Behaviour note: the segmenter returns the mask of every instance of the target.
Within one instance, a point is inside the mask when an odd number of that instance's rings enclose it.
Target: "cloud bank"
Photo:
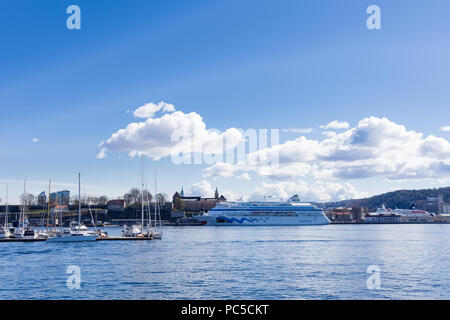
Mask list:
[[[214,193],[206,178],[233,178],[238,183],[244,183],[252,180],[252,176],[267,178],[268,181],[263,182],[247,195],[245,199],[261,199],[266,195],[286,199],[295,192],[312,201],[329,201],[361,197],[367,195],[358,191],[348,182],[352,180],[379,177],[390,180],[431,179],[437,180],[450,178],[450,144],[447,139],[410,130],[386,118],[368,117],[361,120],[351,129],[348,122],[333,121],[320,127],[323,131],[315,138],[301,137],[248,153],[245,159],[234,163],[222,162],[215,163],[203,169],[203,179],[192,186],[191,193],[209,197]],[[200,152],[214,154],[223,153],[223,142],[226,138],[229,147],[233,148],[244,141],[242,131],[235,128],[229,128],[222,132],[208,128],[200,115],[194,112],[188,113],[177,111],[173,105],[163,102],[146,104],[134,110],[133,115],[142,120],[133,122],[112,134],[109,138],[99,144],[100,150],[96,158],[104,159],[109,151],[128,152],[131,156],[142,153],[156,160],[178,153]],[[311,133],[313,129],[284,129],[283,132],[304,133]],[[266,160],[278,158],[278,164],[274,165]],[[238,198],[231,192],[227,192],[229,198]],[[180,140],[174,139],[174,135],[185,137]],[[447,131],[447,127],[442,127],[441,131]]]
[[[206,128],[206,125],[201,116],[195,112],[187,113],[176,111],[173,105],[162,102],[157,104],[149,103],[136,109],[133,113],[137,118],[145,118],[145,121],[131,123],[125,128],[113,133],[109,139],[98,144],[101,149],[96,158],[102,159],[106,157],[108,151],[128,152],[132,156],[136,154],[143,154],[156,160],[179,153],[202,152],[205,154],[219,154],[223,152],[223,143],[226,139],[229,148],[235,147],[242,141],[243,137],[237,128],[230,128],[222,132]],[[167,113],[158,118],[152,118],[158,110]]]
[[[277,180],[289,180],[309,176],[321,180],[358,179],[381,176],[393,180],[407,179],[442,178],[450,176],[450,144],[446,139],[432,135],[424,137],[422,133],[407,130],[404,126],[391,121],[386,118],[368,117],[360,121],[355,127],[340,133],[327,135],[323,140],[309,139],[303,136],[296,139],[287,141],[274,147],[260,150],[249,155],[247,159],[236,164],[218,163],[209,167],[204,170],[205,177],[213,177],[217,176],[228,177],[240,175],[244,172],[251,173]],[[279,155],[279,166],[268,166],[263,160],[272,157],[275,152]]]

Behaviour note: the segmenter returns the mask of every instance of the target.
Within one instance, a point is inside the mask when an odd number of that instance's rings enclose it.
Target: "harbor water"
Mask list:
[[[52,243],[42,242],[20,243],[0,243],[0,299],[450,299],[450,224],[402,224],[398,225],[342,225],[275,227],[164,227],[163,240],[143,241],[104,241],[77,243]],[[109,235],[120,235],[121,228],[106,228]],[[378,286],[368,285],[368,278],[377,276]],[[74,274],[81,280],[79,288],[73,280]],[[368,273],[368,269],[381,272]]]

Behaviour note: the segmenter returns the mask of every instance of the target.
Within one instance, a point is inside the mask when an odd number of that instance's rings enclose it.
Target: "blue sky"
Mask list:
[[[206,165],[174,165],[167,156],[156,162],[147,157],[145,161],[149,181],[154,169],[158,171],[160,190],[170,195],[183,185],[186,191],[208,192],[208,186],[236,195],[287,194],[298,188],[303,197],[317,198],[317,192],[329,193],[331,198],[374,194],[400,188],[417,188],[449,185],[446,157],[450,132],[440,129],[450,125],[450,82],[448,1],[228,1],[2,1],[0,15],[0,138],[2,149],[0,160],[0,179],[3,186],[9,180],[11,202],[18,202],[23,178],[27,176],[29,192],[36,193],[46,190],[49,177],[56,182],[55,188],[76,190],[77,173],[82,172],[84,192],[116,197],[139,184],[139,160],[123,151],[108,150],[106,158],[98,159],[99,144],[130,123],[144,121],[135,117],[132,112],[146,103],[165,101],[184,114],[194,112],[202,117],[207,129],[249,128],[266,129],[315,128],[306,138],[320,142],[325,138],[320,127],[335,120],[349,123],[348,128],[335,130],[339,134],[357,128],[359,122],[367,117],[388,118],[382,129],[401,124],[407,131],[423,133],[422,140],[409,136],[392,143],[431,144],[426,138],[431,135],[441,138],[437,158],[424,153],[417,162],[427,163],[427,167],[413,164],[403,159],[376,170],[376,174],[361,176],[308,174],[280,178],[260,174],[247,168],[250,179],[205,175]],[[82,30],[68,30],[66,9],[71,3],[81,7]],[[380,5],[382,30],[368,30],[366,8],[372,4]],[[415,174],[416,179],[392,179],[392,166],[410,176]],[[298,138],[301,134],[281,132],[280,143]],[[320,170],[340,171],[329,163],[324,163]],[[330,189],[339,189],[336,185],[346,185],[346,192],[334,194]],[[379,158],[373,158],[363,166],[381,162]]]

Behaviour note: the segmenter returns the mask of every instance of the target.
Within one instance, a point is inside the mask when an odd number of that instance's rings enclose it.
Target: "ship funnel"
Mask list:
[[[298,195],[294,195],[289,198],[289,202],[300,202],[300,199]]]

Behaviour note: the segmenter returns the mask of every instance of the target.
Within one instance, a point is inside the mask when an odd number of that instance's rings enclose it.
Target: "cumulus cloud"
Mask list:
[[[37,137],[33,137],[32,140],[33,143],[35,143],[39,142],[39,139]]]
[[[101,159],[102,159],[106,157],[106,148],[101,148],[101,149],[97,155],[96,158]]]
[[[310,133],[314,131],[314,128],[291,128],[289,129],[283,129],[280,131],[287,133],[301,134],[305,134]]]
[[[137,109],[134,114],[139,117],[146,117],[147,119],[141,122],[132,122],[125,128],[113,133],[109,139],[100,143],[99,146],[101,149],[97,157],[104,158],[107,151],[115,151],[128,152],[132,156],[136,154],[143,154],[158,160],[164,157],[177,155],[181,153],[188,154],[192,152],[212,155],[213,154],[222,154],[225,140],[228,148],[235,148],[243,139],[241,132],[235,128],[230,128],[222,132],[206,128],[206,125],[201,116],[195,112],[187,113],[176,111],[162,115],[160,118],[153,118],[154,110],[174,110],[174,107],[162,102],[157,105],[153,104],[148,104]]]
[[[337,120],[335,120],[325,125],[320,126],[320,128],[325,129],[336,129],[334,130],[343,129],[348,129],[350,126],[348,122],[341,122]]]
[[[327,137],[330,138],[332,138],[336,136],[338,134],[334,131],[323,131],[322,134]]]
[[[245,180],[249,181],[251,179],[249,174],[246,172],[245,172],[240,175],[236,177],[236,179],[241,180]]]
[[[152,118],[156,112],[160,111],[165,112],[173,112],[175,111],[175,107],[171,104],[166,103],[162,101],[156,104],[151,102],[144,105],[136,109],[133,113],[133,115],[137,118]]]
[[[355,188],[350,183],[323,182],[319,181],[309,185],[303,181],[279,181],[281,182],[269,183],[263,183],[253,190],[252,194],[249,196],[249,200],[286,200],[294,194],[298,194],[302,198],[308,201],[319,202],[337,201],[347,199],[358,198],[366,196],[366,194],[356,192]]]
[[[441,126],[441,131],[448,132],[450,132],[450,126],[443,126],[442,128]]]
[[[196,183],[191,186],[190,191],[191,195],[196,196],[208,197],[212,197],[214,195],[214,191],[210,183],[206,180],[202,180],[202,181]]]
[[[207,180],[204,179],[201,181],[193,184],[190,189],[190,194],[193,196],[209,197],[213,197],[215,192],[215,190]],[[241,196],[238,196],[233,192],[229,190],[219,190],[219,193],[225,197],[228,201],[235,201],[240,200]]]
[[[394,180],[401,179],[444,178],[449,176],[450,152],[450,144],[448,140],[431,135],[426,137],[421,133],[407,130],[404,126],[391,121],[386,118],[368,117],[358,122],[357,126],[341,133],[331,134],[321,140],[308,139],[303,136],[294,140],[290,140],[278,145],[251,153],[246,160],[233,165],[217,163],[203,170],[205,176],[220,176],[225,177],[239,175],[245,172],[251,172],[277,180],[290,180],[300,177],[310,176],[319,179],[354,179],[381,176]],[[279,166],[268,165],[264,160],[274,156],[278,154]]]

